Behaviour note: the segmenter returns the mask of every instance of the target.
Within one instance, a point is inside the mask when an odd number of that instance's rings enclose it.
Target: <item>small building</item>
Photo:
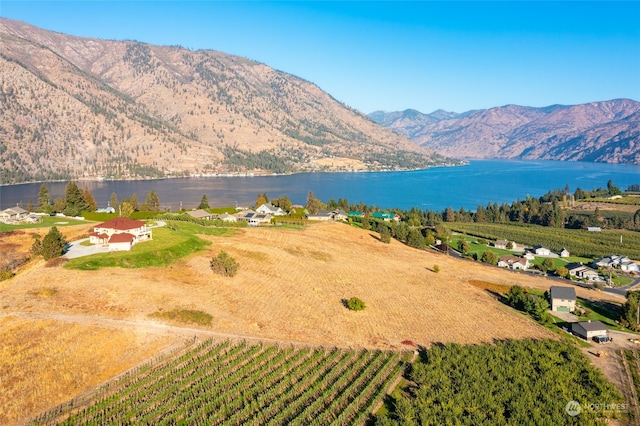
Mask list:
[[[222,213],[215,219],[221,220],[225,222],[237,222],[237,217],[228,213]]]
[[[550,256],[551,252],[551,250],[543,246],[539,245],[535,246],[534,246],[533,250],[536,255],[543,256]]]
[[[551,311],[562,312],[572,312],[575,310],[576,300],[576,295],[574,287],[554,286],[550,286],[550,299]]]
[[[599,273],[595,270],[578,262],[570,263],[566,265],[569,275],[577,278],[586,280],[591,281],[598,281],[600,278]]]
[[[196,209],[198,210],[187,211],[186,214],[192,217],[197,219],[208,220],[212,220],[213,215],[207,211],[202,209]]]
[[[505,268],[524,270],[528,269],[530,266],[528,259],[519,257],[509,256],[501,256],[498,261],[497,265],[500,267],[507,267]]]
[[[247,210],[243,210],[236,213],[232,216],[235,216],[237,220],[243,220],[248,222],[256,213],[255,211],[248,209]]]
[[[598,321],[586,321],[582,322],[572,323],[572,332],[583,339],[590,340],[597,336],[608,336],[608,331],[606,327],[602,322]]]
[[[348,217],[361,218],[362,218],[366,215],[362,212],[358,211],[351,211],[348,213]]]
[[[331,211],[325,210],[320,210],[315,214],[310,213],[307,215],[307,219],[310,220],[326,221],[333,220],[333,216]]]
[[[348,219],[348,215],[347,214],[344,210],[338,209],[339,210],[335,210],[332,212],[333,220],[338,221],[345,221]]]
[[[373,218],[387,222],[394,220],[394,221],[399,222],[401,217],[397,214],[392,212],[374,212],[372,215]]]
[[[269,223],[273,217],[269,214],[256,214],[249,218],[248,221],[249,226],[260,226],[260,225]]]
[[[510,241],[501,239],[495,241],[494,246],[495,248],[507,250],[512,250],[516,248],[517,247],[515,242]],[[511,245],[511,248],[509,248],[509,245]]]
[[[28,211],[18,206],[14,207],[8,208],[0,212],[0,221],[7,222],[15,222],[20,221],[26,219],[29,213]]]
[[[561,248],[563,249],[559,252],[559,256],[562,258],[565,258],[570,257],[570,253],[566,248]]]
[[[109,251],[130,251],[135,243],[136,238],[134,235],[124,232],[126,233],[121,233],[115,234],[110,237],[108,241]]]
[[[601,228],[599,227],[587,227],[587,230],[590,232],[601,232]]]

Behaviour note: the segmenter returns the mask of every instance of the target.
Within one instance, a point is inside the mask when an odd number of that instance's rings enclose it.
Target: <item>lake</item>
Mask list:
[[[385,208],[397,207],[403,209],[415,207],[440,211],[449,206],[474,211],[479,204],[485,206],[489,202],[507,203],[527,196],[538,197],[552,189],[564,188],[568,184],[572,193],[578,187],[586,190],[605,186],[610,179],[623,190],[629,185],[640,183],[640,166],[576,162],[489,160],[473,160],[467,166],[434,168],[404,172],[318,173],[305,173],[281,176],[183,178],[133,181],[78,181],[81,190],[85,184],[91,191],[100,207],[105,207],[113,191],[121,199],[137,194],[141,204],[152,189],[157,192],[163,208],[177,210],[181,205],[187,209],[196,207],[205,193],[211,206],[252,205],[259,193],[266,193],[271,200],[285,195],[295,204],[305,204],[308,190],[325,203],[330,199],[346,198],[352,203],[360,202]],[[35,205],[41,183],[0,186],[0,209],[11,207],[22,201],[26,205],[30,199]],[[64,196],[66,182],[52,182],[47,184],[53,199]]]

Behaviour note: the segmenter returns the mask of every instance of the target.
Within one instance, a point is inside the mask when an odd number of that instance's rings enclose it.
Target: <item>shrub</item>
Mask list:
[[[356,297],[352,297],[346,301],[347,308],[350,310],[355,311],[360,311],[365,309],[366,307],[365,303],[360,299]]]
[[[210,264],[212,271],[221,275],[230,277],[234,276],[237,272],[239,265],[229,254],[222,250],[217,256],[211,259]]]
[[[11,278],[16,274],[10,270],[6,269],[2,269],[4,270],[0,270],[0,281],[1,281],[7,280]]]
[[[433,268],[433,272],[437,273],[441,270],[440,269],[438,265],[434,265]]]

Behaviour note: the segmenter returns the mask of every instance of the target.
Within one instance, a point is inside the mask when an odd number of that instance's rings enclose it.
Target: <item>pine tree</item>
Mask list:
[[[266,193],[262,193],[264,194],[258,194],[255,203],[255,208],[257,208],[264,204],[268,203],[268,198]]]
[[[50,229],[48,234],[40,241],[39,235],[35,240],[32,246],[31,251],[33,255],[42,255],[45,260],[47,260],[62,256],[66,250],[67,242],[64,237],[55,226]]]
[[[118,202],[118,198],[115,192],[113,192],[110,197],[110,199],[109,206],[115,209],[117,209],[119,204]]]
[[[145,201],[142,206],[142,210],[147,211],[159,211],[160,209],[160,203],[159,198],[155,190],[151,190],[147,195]]]
[[[51,213],[52,209],[50,192],[49,191],[47,185],[43,183],[40,187],[38,196],[38,200],[37,211],[44,213]]]
[[[88,210],[88,206],[83,196],[83,194],[75,182],[71,181],[66,185],[65,195],[66,205],[64,209],[64,214],[68,216],[79,216],[82,211]]]
[[[86,185],[84,186],[83,197],[84,201],[86,204],[89,211],[95,211],[97,208],[97,204],[95,200],[95,199],[87,186]]]
[[[210,208],[206,194],[203,194],[201,201],[198,207],[196,208],[201,209],[208,209]]]

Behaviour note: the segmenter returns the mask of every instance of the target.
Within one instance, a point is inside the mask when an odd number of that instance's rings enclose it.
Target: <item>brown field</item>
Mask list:
[[[174,344],[195,331],[191,328],[178,332],[159,333],[148,314],[179,308],[204,311],[213,317],[211,327],[200,327],[202,332],[230,336],[243,336],[313,345],[400,349],[406,339],[425,346],[438,342],[479,343],[496,339],[553,337],[552,333],[499,302],[488,292],[469,284],[470,280],[501,285],[519,285],[547,289],[553,282],[540,278],[513,273],[431,252],[413,249],[395,241],[385,245],[376,238],[378,234],[335,223],[318,223],[301,230],[275,229],[246,229],[230,237],[208,237],[213,243],[208,249],[166,268],[128,269],[104,269],[91,272],[68,270],[59,266],[46,268],[43,261],[32,261],[13,278],[0,283],[0,349],[3,361],[0,371],[3,391],[0,395],[0,423],[16,421],[69,398],[142,360],[163,346]],[[214,275],[209,268],[209,259],[223,249],[238,261],[240,268],[236,276],[231,278]],[[341,302],[353,296],[361,298],[368,305],[363,312],[350,312]],[[576,289],[579,296],[606,297],[598,292]],[[440,266],[439,274],[432,271],[434,264]]]

